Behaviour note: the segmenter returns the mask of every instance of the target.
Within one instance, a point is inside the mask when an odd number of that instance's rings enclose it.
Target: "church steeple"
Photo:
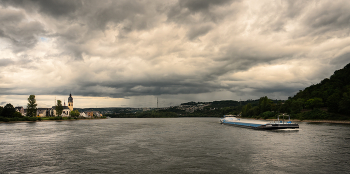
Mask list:
[[[68,100],[68,107],[72,112],[73,110],[73,99],[71,93],[70,94]]]

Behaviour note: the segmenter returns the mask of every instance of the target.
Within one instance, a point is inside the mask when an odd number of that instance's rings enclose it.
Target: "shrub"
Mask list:
[[[30,119],[27,121],[36,121],[38,119],[35,117],[27,117]]]
[[[0,121],[7,122],[9,122],[9,119],[5,117],[0,117]]]
[[[314,110],[307,112],[297,114],[297,116],[300,120],[311,119],[332,119],[332,115],[324,111],[318,109],[314,109]]]
[[[273,112],[267,111],[263,113],[262,112],[261,116],[263,119],[267,119],[275,116],[275,114]]]

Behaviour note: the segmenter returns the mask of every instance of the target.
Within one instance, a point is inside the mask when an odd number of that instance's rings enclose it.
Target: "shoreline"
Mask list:
[[[350,124],[350,121],[346,120],[305,120],[291,119],[290,121],[297,122],[302,122],[317,123],[329,123],[344,124]],[[270,121],[279,121],[276,119],[262,119],[246,118],[241,118],[244,119],[249,119]],[[288,119],[285,119],[285,121],[289,121]],[[280,119],[281,122],[284,119]]]
[[[318,123],[327,123],[344,124],[350,124],[350,121],[346,120],[305,120],[291,119],[290,121],[297,122],[301,122]],[[91,120],[106,119],[110,119],[108,118],[96,118],[92,119],[73,119],[67,120],[44,120],[38,121],[40,120],[34,121],[14,121],[4,122],[0,122],[0,124],[5,123],[5,124],[14,123],[33,123],[38,122],[55,121],[59,121],[57,122],[64,121],[70,121],[87,120]],[[245,119],[261,120],[270,121],[277,121],[277,119],[260,119],[248,118],[244,118],[240,117],[240,118]],[[289,120],[286,120],[284,121],[288,121]],[[281,118],[280,121],[282,121]]]
[[[54,121],[60,122],[63,121],[71,121],[86,120],[95,120],[104,119],[108,119],[106,118],[95,118],[93,119],[71,119],[67,120],[69,119],[61,120],[44,120],[38,121],[40,120],[34,121],[12,121],[6,122],[0,121],[0,124],[5,123],[5,124],[16,123],[34,123],[39,122]]]

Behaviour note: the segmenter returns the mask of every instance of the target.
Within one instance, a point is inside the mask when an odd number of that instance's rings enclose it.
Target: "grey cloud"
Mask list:
[[[192,40],[200,36],[207,34],[213,27],[210,25],[204,25],[202,26],[195,26],[190,29],[187,34],[187,37],[191,40]]]
[[[175,22],[179,24],[181,24],[181,23],[190,25],[195,24],[199,24],[203,22],[217,22],[224,19],[225,18],[227,14],[216,11],[215,7],[218,7],[231,4],[232,3],[236,1],[234,0],[219,0],[215,1],[207,0],[179,0],[178,3],[174,4],[169,10],[167,13],[168,21]],[[193,16],[194,14],[198,14],[202,17],[200,18],[194,18]],[[237,0],[238,3],[241,0]]]
[[[129,20],[130,22],[125,26],[122,28],[126,31],[128,31],[136,29],[144,29],[148,27],[147,22],[149,22],[148,20],[147,11],[146,6],[147,8],[147,4],[139,3],[135,3],[131,1],[112,1],[112,2],[108,4],[108,3],[103,6],[97,10],[96,10],[94,15],[89,23],[89,25],[95,28],[99,28],[104,29],[109,22],[113,22],[113,23],[117,24],[124,21],[125,20]]]
[[[255,29],[261,30],[261,33],[266,34],[268,34],[276,32],[286,32],[286,26],[289,22],[294,20],[295,21],[299,19],[302,14],[304,14],[305,9],[311,4],[311,1],[297,0],[289,0],[287,1],[275,1],[273,6],[267,6],[263,8],[261,8],[260,14],[258,17],[254,26]]]
[[[40,22],[36,21],[26,21],[24,13],[20,11],[5,9],[1,9],[0,7],[0,37],[6,38],[6,39],[12,43],[13,50],[14,52],[18,52],[26,50],[34,47],[38,41],[38,35],[46,33],[42,26]]]
[[[332,60],[330,63],[337,66],[337,68],[342,68],[349,63],[350,63],[350,52],[348,52],[346,53],[336,57],[333,59]]]
[[[1,102],[0,105],[5,105],[7,103],[5,102]]]
[[[62,0],[58,1],[52,0],[1,0],[0,3],[6,6],[12,6],[20,8],[23,8],[29,11],[38,11],[46,14],[51,16],[58,17],[71,15],[73,13],[81,6],[83,5],[83,1],[73,0]]]
[[[55,16],[69,15],[77,10],[77,8],[83,5],[82,1],[63,0],[58,1],[54,0],[33,0],[33,1],[35,4],[40,6],[40,11],[50,15]]]
[[[210,7],[215,6],[225,5],[230,3],[235,0],[214,0],[216,1],[208,0],[179,0],[179,3],[180,7],[185,8],[187,8],[189,11],[194,12],[204,11],[208,11]]]
[[[148,14],[157,11],[157,5],[152,5],[154,1],[150,2],[146,2],[138,1],[137,3],[133,1],[124,0],[114,1],[104,1],[100,2],[96,1],[67,0],[58,1],[52,0],[44,0],[46,1],[38,0],[13,0],[15,1],[7,0],[1,0],[0,3],[6,6],[12,6],[24,9],[29,12],[37,12],[46,14],[51,17],[55,19],[58,17],[69,17],[66,19],[62,19],[69,23],[73,22],[74,23],[78,21],[88,25],[92,28],[96,28],[104,30],[109,22],[112,22],[117,24],[126,20],[130,20],[134,24],[131,24],[132,29],[143,29],[149,27],[153,20],[149,18]]]
[[[57,30],[50,34],[45,32],[42,25],[36,21],[22,24],[23,27],[15,30],[0,30],[3,36],[11,40],[14,51],[18,52],[27,48],[31,48],[37,43],[35,35],[46,34],[47,36],[57,38],[57,46],[63,49],[62,55],[69,55],[76,60],[82,60],[82,54],[90,54],[90,46],[86,43],[97,38],[99,32],[103,33],[107,29],[119,30],[119,38],[127,38],[128,33],[135,30],[143,30],[153,28],[159,21],[158,13],[160,6],[154,1],[139,1],[137,2],[125,0],[117,1],[82,1],[78,0],[56,1],[36,1],[38,0],[27,1],[17,0],[13,1],[1,0],[0,4],[6,7],[12,6],[18,8],[24,9],[29,14],[43,13],[47,15],[51,25],[56,26]],[[24,32],[20,33],[23,30],[27,30],[26,36]],[[17,19],[24,19],[23,15]],[[8,24],[4,26],[10,27]],[[8,31],[13,31],[12,34]]]
[[[206,83],[207,82],[197,83],[192,82],[192,83],[181,81],[184,79],[178,79],[172,78],[172,81],[164,80],[160,80],[160,82],[148,81],[129,82],[121,83],[116,82],[106,83],[107,82],[101,83],[81,82],[75,91],[79,91],[79,95],[96,96],[102,96],[117,97],[121,98],[127,96],[155,95],[168,94],[193,94],[209,92],[214,91],[216,87]],[[110,92],[117,89],[119,91],[116,93]],[[107,91],[102,89],[110,89],[111,91]],[[95,90],[100,89],[102,90]]]
[[[327,2],[322,4],[315,10],[307,15],[303,21],[303,24],[310,28],[303,34],[310,34],[316,36],[326,33],[333,32],[330,34],[340,37],[348,37],[350,29],[350,5],[348,1],[340,1],[339,3]]]
[[[254,91],[260,93],[264,94],[279,93],[289,96],[296,94],[296,92],[304,88],[305,87],[299,86],[291,86],[290,84],[286,84],[284,85],[280,84],[278,85],[272,85],[264,88],[260,87],[253,87]]]
[[[253,25],[255,30],[261,31],[261,34],[267,35],[278,32],[284,32],[291,35],[297,42],[299,37],[304,43],[308,40],[316,43],[325,41],[332,37],[349,37],[350,19],[350,14],[347,12],[350,11],[350,4],[345,0],[335,2],[331,1],[314,1],[292,0],[288,1],[276,1],[273,6],[266,6],[260,10],[260,14]],[[288,30],[287,25],[293,23],[292,27],[298,26],[301,27],[292,31]]]
[[[313,49],[320,47],[316,42],[308,43],[318,37],[330,38],[334,36],[342,36],[347,37],[348,33],[350,16],[347,12],[349,5],[345,3],[336,3],[327,8],[327,3],[322,2],[320,6],[314,6],[313,1],[279,1],[274,4],[264,4],[255,12],[240,1],[226,0],[181,0],[169,5],[163,1],[130,1],[126,0],[116,1],[14,1],[0,0],[4,8],[0,8],[0,37],[4,38],[11,43],[11,50],[16,53],[20,51],[24,52],[36,45],[38,35],[44,35],[52,39],[55,45],[54,56],[45,56],[34,61],[41,68],[40,59],[53,59],[57,62],[63,61],[67,55],[76,59],[68,61],[61,71],[72,71],[73,79],[62,74],[62,79],[69,79],[73,80],[56,87],[51,87],[36,89],[16,87],[6,90],[6,93],[26,94],[30,91],[41,91],[41,94],[60,94],[65,95],[72,91],[76,95],[122,97],[126,96],[191,94],[210,93],[215,91],[224,90],[242,94],[247,93],[247,89],[252,90],[251,94],[258,95],[277,92],[286,96],[300,89],[308,84],[292,84],[288,81],[280,80],[292,86],[280,84],[266,84],[258,87],[245,79],[235,79],[228,77],[238,72],[244,72],[261,65],[273,65],[277,62],[285,63],[297,59],[304,60],[321,55],[320,60],[329,60],[321,53],[314,56]],[[339,65],[348,62],[348,53],[332,59],[331,64]],[[20,62],[7,59],[0,59],[0,66],[4,67]],[[164,77],[161,66],[168,66],[168,76]],[[178,66],[170,67],[166,62],[175,59]],[[221,84],[224,80],[238,82],[243,84]],[[180,66],[188,65],[195,71],[188,71]],[[301,28],[287,30],[287,24]],[[51,75],[46,79],[52,79],[57,72]],[[151,74],[147,71],[159,71]],[[28,22],[27,17],[32,18]],[[139,65],[145,62],[145,66]],[[331,70],[330,66],[324,66]],[[177,73],[183,71],[189,73]],[[109,62],[114,66],[109,66]]]
[[[15,63],[13,60],[6,58],[2,58],[4,59],[0,59],[0,68],[1,66],[5,67],[9,65],[11,65]]]

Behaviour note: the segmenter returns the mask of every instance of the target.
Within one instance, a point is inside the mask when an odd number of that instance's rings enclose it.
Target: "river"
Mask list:
[[[301,129],[294,131],[262,131],[219,124],[219,118],[113,118],[109,119],[69,121],[58,121],[27,123],[7,123],[0,124],[0,173],[318,173],[350,173],[350,125],[342,124],[316,123],[299,123]]]

